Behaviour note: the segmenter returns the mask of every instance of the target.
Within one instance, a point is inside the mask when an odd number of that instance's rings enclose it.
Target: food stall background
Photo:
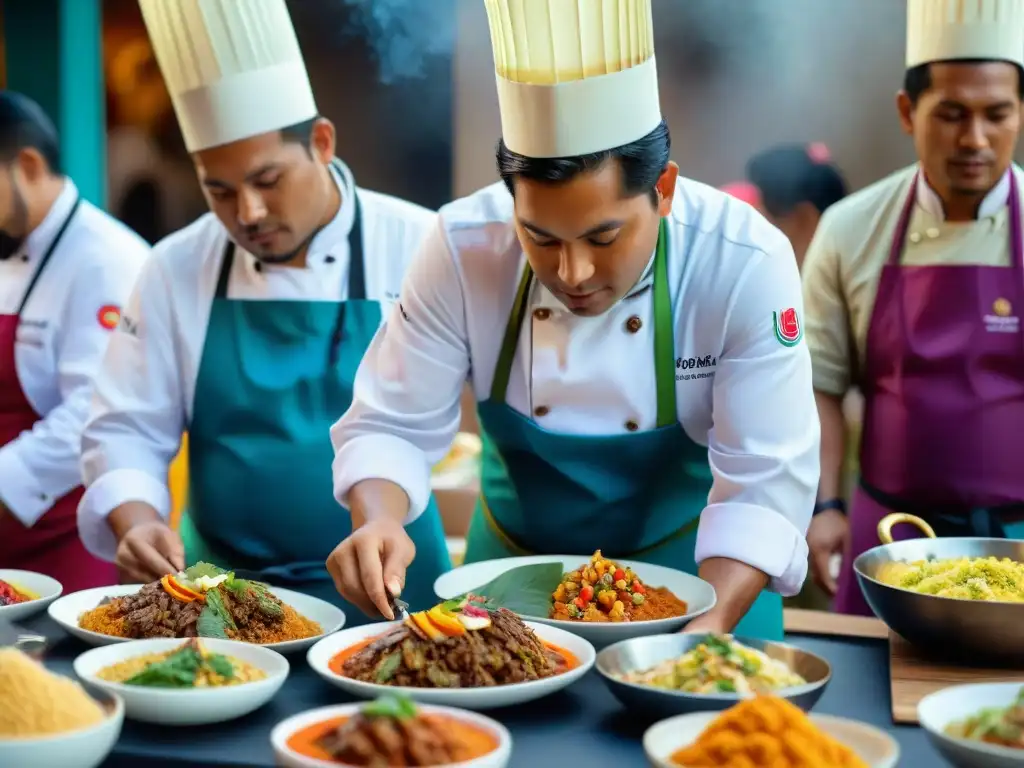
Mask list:
[[[823,141],[856,189],[914,161],[911,143],[899,130],[893,103],[903,70],[905,3],[888,0],[654,0],[662,105],[673,132],[673,157],[686,175],[716,185],[741,177],[746,157],[774,142]],[[361,185],[434,207],[496,180],[493,152],[500,128],[487,23],[483,0],[293,0],[289,5],[321,110],[338,126],[338,149]],[[98,201],[152,242],[187,223],[206,209],[134,0],[0,0],[0,20],[4,29],[0,76],[56,112],[71,171],[90,199]],[[463,534],[476,492],[473,480],[454,487],[449,465],[440,500],[450,535]],[[184,459],[179,457],[171,476],[178,506],[188,485]],[[477,431],[471,401],[467,398],[463,430]],[[472,456],[472,442],[461,441],[462,456]],[[854,402],[850,421],[858,422]]]

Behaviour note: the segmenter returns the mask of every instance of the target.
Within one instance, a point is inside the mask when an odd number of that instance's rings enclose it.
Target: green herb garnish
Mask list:
[[[735,693],[736,689],[735,685],[732,681],[724,680],[720,680],[716,682],[716,687],[717,691],[725,693]]]
[[[401,664],[402,656],[401,651],[396,651],[383,659],[378,665],[375,674],[376,683],[385,683],[390,680],[394,676]]]
[[[228,639],[227,629],[238,629],[226,606],[220,593],[216,590],[210,590],[205,593],[206,603],[199,617],[197,624],[197,631],[200,637]]]
[[[398,719],[411,719],[417,717],[417,710],[415,704],[408,698],[390,695],[381,697],[363,707],[360,712],[367,717],[382,717]]]
[[[170,654],[161,661],[150,664],[140,672],[123,682],[127,685],[168,688],[189,688],[194,686],[195,679],[203,661],[200,654],[190,644]]]
[[[227,571],[211,564],[201,561],[187,568],[184,573],[188,580],[195,582],[197,579],[205,577],[214,578],[228,573]]]

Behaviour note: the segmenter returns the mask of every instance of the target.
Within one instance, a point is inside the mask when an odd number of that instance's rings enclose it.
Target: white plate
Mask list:
[[[223,722],[247,715],[270,701],[283,685],[289,673],[289,663],[282,655],[264,646],[231,641],[204,638],[200,642],[209,651],[238,659],[265,672],[268,677],[258,681],[216,688],[168,689],[128,685],[106,681],[97,677],[101,670],[114,664],[139,656],[163,653],[179,648],[185,642],[181,639],[159,638],[105,646],[86,651],[74,660],[74,672],[83,681],[121,697],[125,704],[125,716],[130,719],[163,725],[197,725]]]
[[[121,733],[124,717],[124,703],[117,697],[103,691],[90,691],[98,701],[106,707],[108,715],[104,720],[88,728],[36,738],[0,739],[0,766],[7,768],[97,768],[102,765],[113,749]]]
[[[30,571],[11,569],[0,569],[0,580],[8,582],[15,588],[23,588],[39,596],[38,598],[22,603],[0,607],[0,619],[14,622],[25,619],[43,610],[61,595],[63,588],[60,582],[48,576]]]
[[[1024,751],[952,737],[944,733],[946,726],[976,714],[984,708],[1005,706],[1013,703],[1023,686],[1019,683],[984,683],[978,684],[952,686],[933,693],[923,698],[918,705],[918,719],[936,749],[954,765],[960,768],[1018,768],[1024,765]]]
[[[299,755],[287,746],[288,739],[296,732],[306,727],[337,717],[350,717],[356,714],[363,704],[346,704],[325,707],[307,711],[288,718],[275,726],[271,733],[271,743],[275,754],[277,765],[287,768],[343,768],[339,763],[319,760]],[[494,751],[482,757],[447,766],[447,768],[506,768],[511,755],[512,743],[511,735],[503,725],[483,715],[458,709],[427,705],[419,705],[422,712],[441,714],[464,721],[479,728],[491,731],[498,737],[499,745]]]
[[[596,653],[592,645],[584,639],[558,628],[526,621],[540,639],[571,652],[577,659],[580,665],[564,673],[534,681],[481,688],[418,688],[382,685],[359,681],[339,675],[330,670],[329,662],[336,654],[369,638],[379,636],[395,626],[398,622],[381,623],[349,628],[321,640],[308,651],[307,658],[312,669],[328,682],[361,699],[373,699],[388,693],[400,693],[418,702],[458,707],[474,710],[488,709],[513,705],[535,700],[565,688],[583,676],[594,664]]]
[[[82,629],[78,624],[79,618],[82,614],[97,607],[104,598],[122,596],[136,593],[144,585],[135,584],[94,588],[73,593],[60,598],[51,604],[48,609],[49,616],[66,631],[90,645],[99,646],[130,642],[128,638],[114,637]],[[309,647],[323,637],[341,628],[345,621],[344,613],[338,608],[320,599],[286,589],[271,587],[271,592],[284,603],[291,606],[301,615],[320,624],[323,629],[323,634],[304,639],[266,644],[262,646],[284,653],[299,651]]]
[[[871,768],[893,768],[897,765],[900,752],[899,746],[895,740],[884,732],[870,725],[847,719],[825,715],[811,714],[810,718],[814,725],[833,738],[851,749]],[[648,728],[643,737],[644,750],[650,763],[658,768],[679,768],[668,760],[674,752],[693,743],[705,729],[722,712],[703,712],[677,716],[659,722]]]
[[[557,627],[582,637],[598,648],[636,637],[670,633],[680,629],[693,619],[707,612],[716,604],[715,588],[700,578],[669,568],[632,561],[609,558],[621,566],[631,568],[643,583],[652,587],[665,587],[687,603],[688,613],[681,617],[637,622],[602,623],[552,620],[544,616],[524,616],[523,618]],[[507,558],[478,562],[456,568],[440,576],[434,583],[434,592],[444,601],[467,593],[488,583],[506,571],[525,565],[554,562],[561,563],[565,572],[571,572],[590,560],[591,555],[547,555]]]

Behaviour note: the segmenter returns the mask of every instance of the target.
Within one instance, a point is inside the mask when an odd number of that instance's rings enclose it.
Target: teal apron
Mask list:
[[[226,296],[235,250],[234,243],[228,243],[219,275],[196,384],[193,413],[189,431],[189,504],[180,526],[188,563],[207,561],[263,581],[318,597],[344,609],[348,627],[369,622],[362,612],[339,597],[325,564],[333,549],[352,532],[349,514],[335,500],[332,488],[330,427],[349,407],[358,364],[381,322],[380,303],[366,299],[360,206],[356,196],[356,214],[349,240],[351,254],[348,299],[343,302],[320,301],[232,300]],[[433,581],[451,567],[440,516],[432,499],[429,508],[406,530],[416,545],[416,559],[409,571],[403,597],[414,611],[434,605]]]
[[[528,304],[532,270],[526,266],[507,326],[489,398],[478,405],[483,440],[482,493],[468,534],[466,562],[533,554],[591,554],[598,549],[611,558],[638,560],[696,574],[695,547],[697,526],[712,483],[707,448],[691,441],[679,423],[677,413],[672,309],[667,276],[667,230],[662,220],[654,263],[654,345],[657,391],[657,428],[652,431],[598,437],[550,433],[507,405],[505,399],[514,356]],[[782,600],[779,595],[764,590],[735,631],[744,636],[771,639],[783,638]]]

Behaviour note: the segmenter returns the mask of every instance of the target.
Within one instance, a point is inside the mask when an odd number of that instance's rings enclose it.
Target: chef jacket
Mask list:
[[[16,333],[14,355],[16,372],[25,397],[41,419],[34,427],[0,448],[0,500],[24,526],[33,526],[59,499],[81,484],[80,468],[81,432],[87,417],[92,382],[139,271],[151,251],[148,244],[120,222],[83,200],[34,286],[21,313]],[[29,234],[19,251],[0,263],[0,314],[15,314],[41,262],[73,208],[79,192],[71,179],[65,178],[64,188],[41,223]]]
[[[897,223],[919,167],[915,166],[900,171],[842,200],[824,213],[806,256],[803,268],[803,288],[806,311],[806,338],[813,362],[814,389],[840,397],[860,382],[864,370],[866,341],[881,272],[889,258]],[[1007,204],[1010,187],[1010,170],[982,201],[976,221],[946,224],[942,202],[920,174],[915,191],[916,199],[901,260],[903,266],[960,265],[1010,266],[1009,210]],[[1021,168],[1014,167],[1019,186],[1024,186]]]
[[[770,575],[772,587],[786,595],[797,592],[807,574],[806,537],[819,475],[819,424],[813,399],[809,353],[802,342],[787,346],[775,334],[772,314],[792,308],[801,316],[800,280],[790,242],[750,206],[695,181],[680,180],[668,220],[668,279],[674,318],[676,390],[679,423],[693,441],[707,446],[714,481],[697,530],[696,561],[720,556],[745,562]],[[335,494],[343,505],[352,486],[367,478],[386,478],[404,489],[410,500],[409,522],[423,512],[429,499],[431,466],[444,456],[460,423],[460,391],[467,378],[479,402],[487,399],[525,259],[513,225],[513,199],[500,183],[443,207],[403,285],[401,299],[367,351],[357,375],[352,406],[333,428]],[[653,328],[653,258],[637,286],[607,312],[597,317],[577,317],[535,280],[506,395],[508,405],[547,430],[578,435],[606,435],[655,429],[657,413]]]
[[[212,214],[208,214],[157,244],[127,306],[121,328],[115,336],[97,381],[90,417],[83,435],[82,471],[87,489],[79,507],[79,530],[86,548],[97,557],[111,560],[117,545],[105,519],[110,511],[129,501],[149,503],[166,520],[172,511],[167,474],[192,415],[196,380],[218,277],[229,233]],[[266,264],[239,248],[229,277],[227,297],[236,300],[267,300],[336,301],[348,298],[349,236],[355,216],[354,182],[347,168],[341,173],[331,171],[343,199],[337,215],[310,241],[305,268]],[[359,188],[367,298],[387,305],[397,300],[404,271],[435,214],[413,203]]]

